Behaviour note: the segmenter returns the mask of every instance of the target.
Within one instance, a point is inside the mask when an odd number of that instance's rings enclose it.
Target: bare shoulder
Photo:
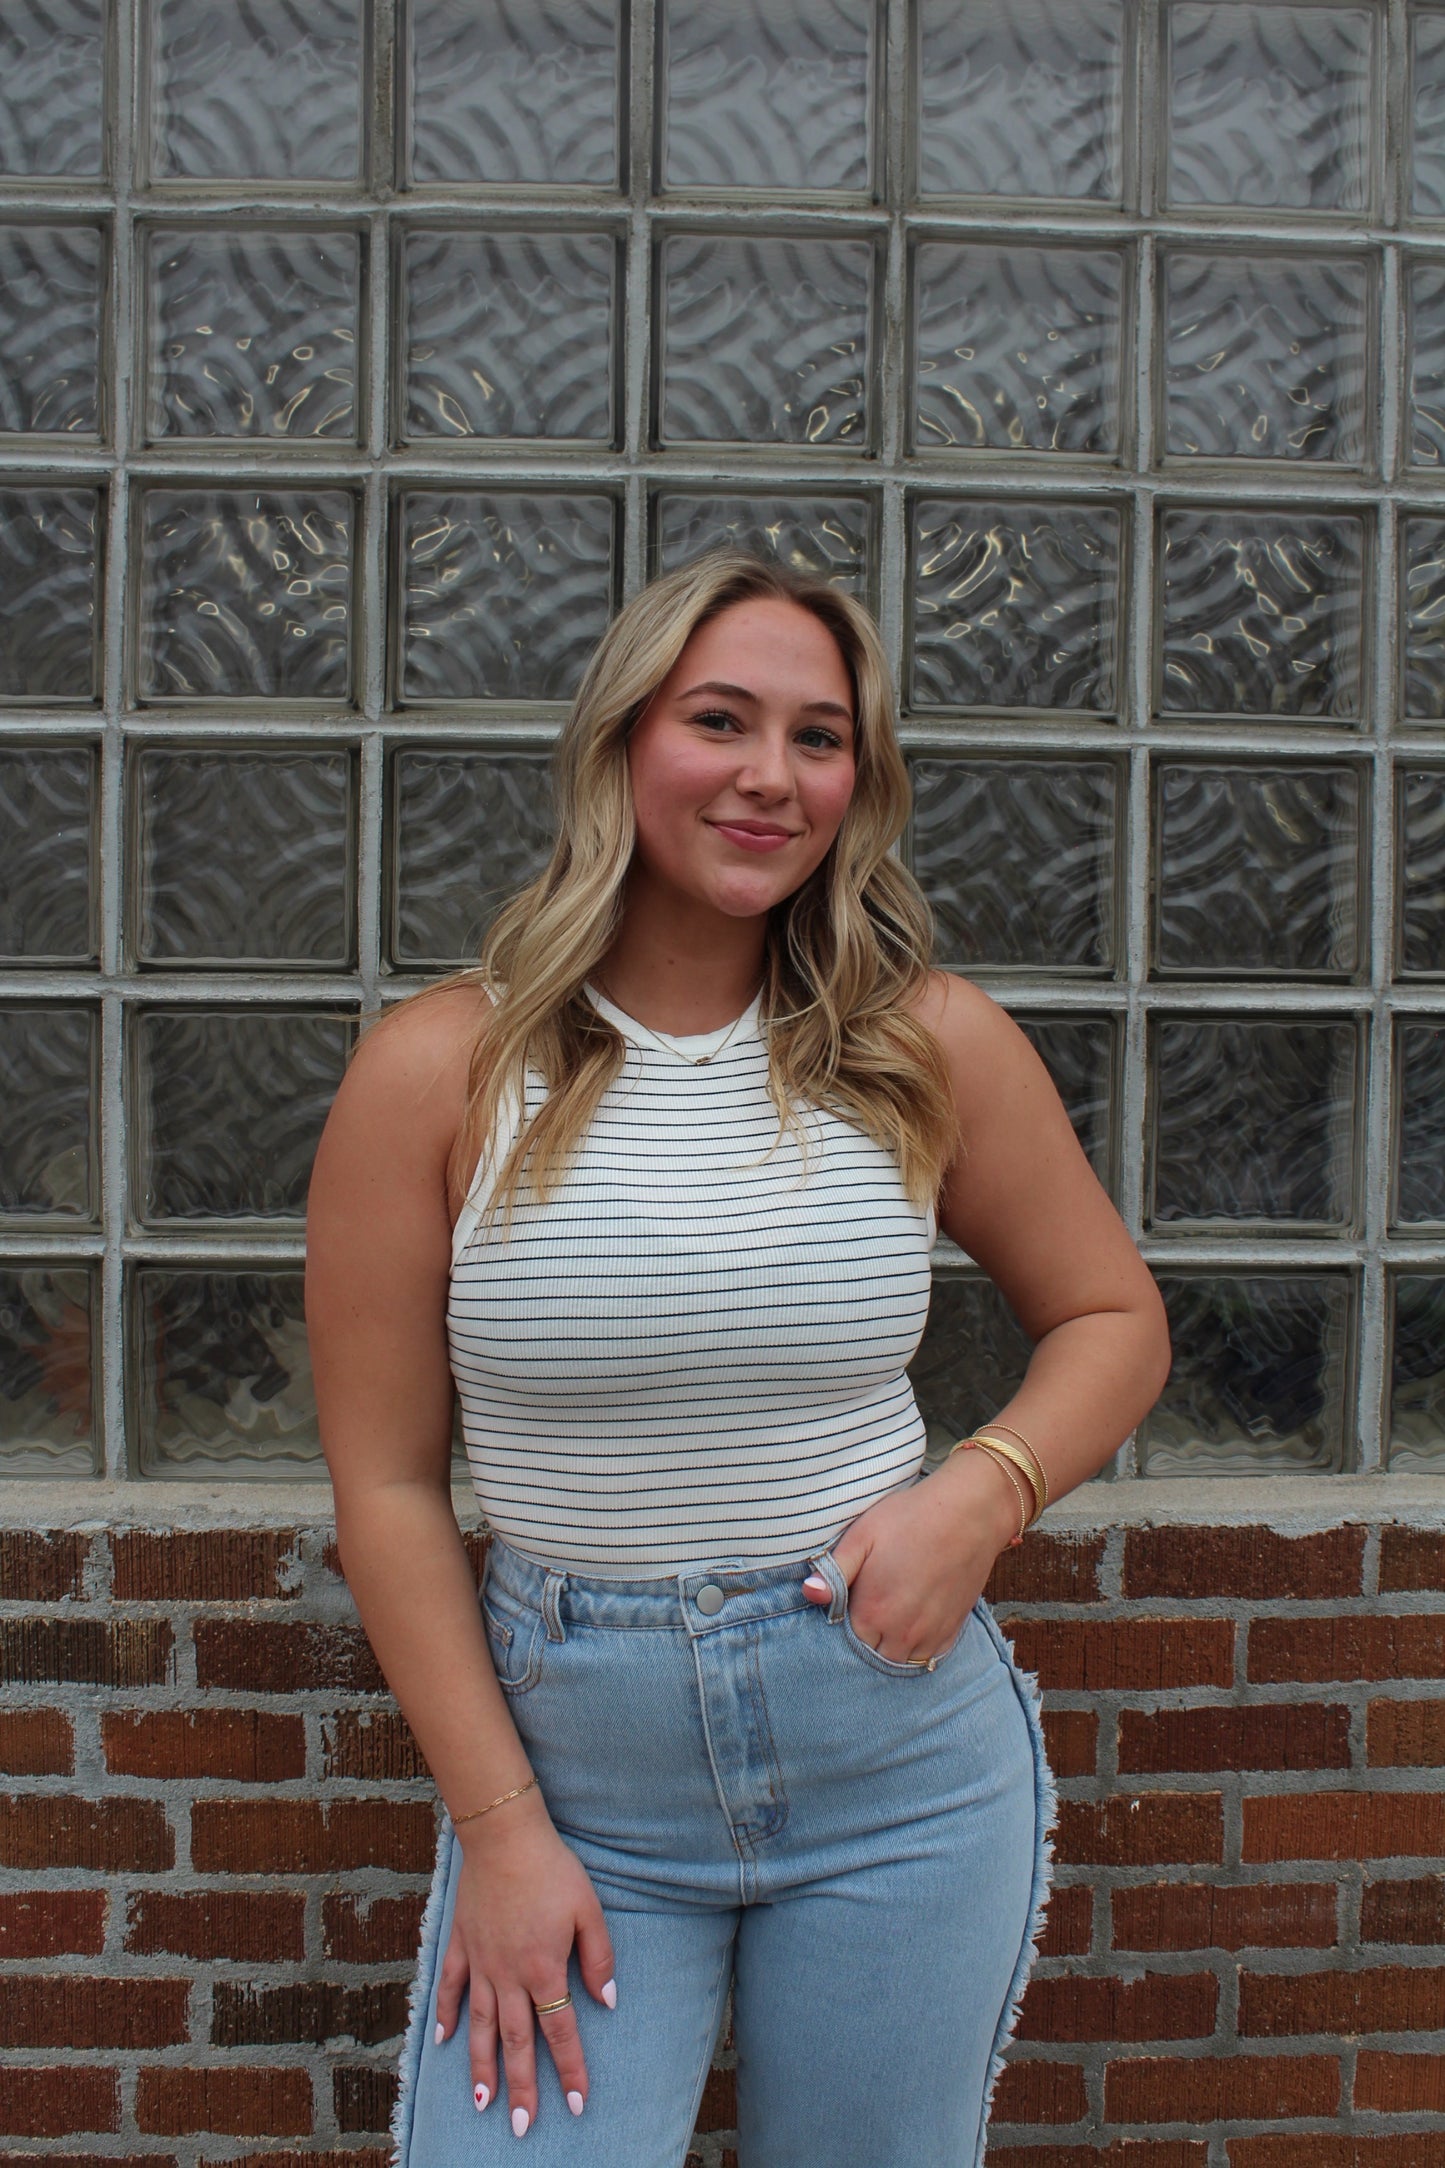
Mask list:
[[[966,1087],[969,1076],[977,1072],[975,1065],[990,1063],[996,1081],[1001,1062],[1008,1070],[1022,1065],[1026,1070],[1036,1058],[1028,1038],[1005,1009],[979,986],[953,973],[933,969],[907,1005],[909,1011],[937,1041],[957,1088]]]
[[[388,1152],[444,1161],[456,1138],[464,1110],[471,1059],[487,1028],[493,1007],[479,984],[461,983],[398,1005],[366,1029],[338,1094],[329,1128],[385,1138]]]

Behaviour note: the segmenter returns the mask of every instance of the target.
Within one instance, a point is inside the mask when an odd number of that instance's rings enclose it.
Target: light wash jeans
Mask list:
[[[538,2036],[539,2114],[521,2140],[511,2130],[505,2094],[479,2115],[472,2102],[465,2015],[442,2046],[433,2043],[436,1978],[448,1942],[461,1850],[444,1820],[425,1921],[394,2132],[400,2168],[680,2168],[732,1992],[741,2168],[977,2168],[990,2095],[1027,1975],[1047,1890],[1053,1796],[1031,1679],[1019,1671],[982,1599],[934,1672],[887,1661],[857,1637],[847,1617],[846,1586],[831,1554],[783,1566],[695,1568],[663,1581],[613,1581],[546,1570],[494,1538],[482,1593],[492,1655],[555,1825],[590,1873],[613,1937],[619,2006],[610,2013],[582,1987],[574,1953],[569,1975],[591,2086],[583,2116],[569,2114],[544,2041]],[[810,1604],[800,1586],[810,1569],[830,1580],[831,1605]]]

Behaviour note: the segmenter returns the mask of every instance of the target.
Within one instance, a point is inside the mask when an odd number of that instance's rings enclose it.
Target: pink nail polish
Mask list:
[[[485,2109],[491,2097],[489,2089],[484,2083],[478,2083],[474,2089],[474,2097],[476,2109],[480,2112]]]
[[[434,2044],[439,2045],[443,2043],[445,2036],[445,2028],[439,2021],[436,2025],[434,2033]]]
[[[529,2127],[530,2119],[528,2112],[523,2108],[519,2106],[512,2111],[511,2121],[514,2134],[519,2137],[525,2134]]]
[[[574,2116],[580,2116],[583,2112],[585,2103],[582,2095],[576,2089],[566,2093],[566,2099],[570,2110]]]
[[[601,1991],[602,1998],[606,2006],[610,2009],[615,2009],[617,2004],[617,1992],[615,1980],[610,1979],[604,1985]]]
[[[829,1585],[823,1577],[816,1575],[807,1576],[802,1584],[805,1589],[809,1589],[824,1593],[830,1593]]]

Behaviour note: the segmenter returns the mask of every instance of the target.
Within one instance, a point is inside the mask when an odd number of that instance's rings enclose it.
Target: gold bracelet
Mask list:
[[[987,1428],[974,1432],[975,1438],[1009,1460],[1027,1480],[1035,1504],[1029,1522],[1037,1520],[1048,1504],[1048,1493],[1042,1474],[1030,1447],[1026,1453],[1006,1438],[994,1438]]]
[[[991,1419],[982,1429],[984,1434],[996,1430],[1003,1430],[1018,1441],[1030,1456],[1037,1471],[1038,1480],[1042,1484],[1045,1506],[1048,1502],[1049,1494],[1046,1472],[1035,1450],[1028,1439],[1014,1427],[995,1419]]]
[[[480,1808],[472,1810],[465,1814],[451,1817],[454,1829],[471,1820],[486,1814],[503,1804],[524,1794],[538,1783],[538,1776],[534,1773],[523,1785],[507,1792]]]
[[[1016,1547],[1022,1544],[1024,1534],[1030,1524],[1029,1502],[1016,1476],[1006,1461],[998,1453],[990,1452],[987,1443],[973,1435],[958,1441],[951,1450],[948,1458],[960,1450],[973,1449],[984,1451],[1005,1476],[1016,1496],[1020,1507],[1020,1526],[1018,1534],[1009,1539],[1009,1547]]]

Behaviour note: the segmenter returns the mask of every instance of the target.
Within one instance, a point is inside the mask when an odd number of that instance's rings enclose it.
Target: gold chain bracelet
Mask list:
[[[991,1451],[986,1441],[974,1436],[960,1439],[947,1456],[962,1450],[974,1449],[984,1452],[1002,1472],[1016,1496],[1020,1507],[1020,1531],[1009,1540],[1009,1548],[1022,1545],[1023,1537],[1031,1522],[1029,1500],[1007,1460],[998,1451]]]
[[[460,1816],[451,1817],[454,1829],[471,1820],[486,1814],[503,1804],[522,1795],[538,1784],[538,1776],[534,1773],[524,1784],[501,1795],[485,1805]]]

